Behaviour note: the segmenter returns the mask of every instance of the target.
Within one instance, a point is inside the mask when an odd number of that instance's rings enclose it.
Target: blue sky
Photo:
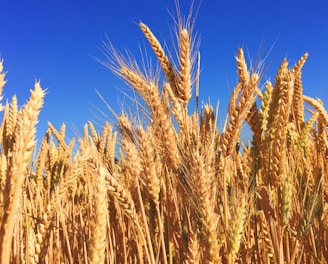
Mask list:
[[[129,103],[117,88],[125,88],[125,84],[103,66],[94,60],[92,56],[102,59],[106,58],[99,49],[107,36],[118,50],[128,49],[139,57],[139,46],[147,47],[147,43],[136,23],[141,21],[148,25],[161,42],[171,46],[171,38],[172,18],[170,14],[175,12],[174,0],[132,0],[110,1],[101,0],[95,1],[73,0],[41,1],[6,1],[1,2],[0,30],[0,55],[4,60],[4,67],[7,72],[7,83],[3,92],[6,99],[10,101],[13,94],[17,94],[19,105],[23,104],[29,96],[29,91],[33,86],[35,80],[41,80],[41,85],[48,90],[40,117],[38,137],[42,137],[49,120],[58,129],[63,122],[67,125],[68,135],[74,128],[83,132],[83,126],[89,119],[101,125],[103,121],[98,119],[94,104],[110,115],[94,90],[99,90],[107,101],[116,110],[120,112],[118,101]],[[209,96],[213,106],[220,99],[220,112],[222,121],[228,105],[228,97],[237,81],[234,57],[239,47],[243,47],[253,60],[258,57],[263,58],[269,53],[265,63],[270,67],[264,72],[264,80],[270,78],[274,81],[274,75],[283,58],[287,57],[292,66],[307,51],[310,55],[303,69],[303,82],[305,94],[322,99],[327,108],[328,102],[328,7],[327,1],[258,1],[218,1],[202,0],[195,26],[195,30],[202,40],[200,48],[202,69],[200,88],[201,100],[208,101]],[[181,14],[187,14],[191,1],[180,0]],[[200,3],[196,0],[195,7]]]

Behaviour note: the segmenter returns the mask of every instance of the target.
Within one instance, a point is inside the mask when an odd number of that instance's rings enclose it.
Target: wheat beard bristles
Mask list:
[[[0,242],[2,250],[1,255],[1,263],[5,264],[9,263],[10,256],[10,252],[13,230],[16,223],[16,216],[20,207],[23,182],[26,180],[26,169],[30,161],[35,143],[34,135],[36,131],[35,127],[38,121],[39,112],[43,105],[43,100],[45,93],[45,91],[41,89],[40,83],[36,82],[34,86],[34,90],[31,90],[31,95],[29,100],[24,107],[18,114],[16,137],[16,141],[14,145],[11,162],[11,168],[8,172],[9,181],[9,186],[7,186],[8,194],[9,195],[4,207],[5,212],[1,228],[1,235]]]

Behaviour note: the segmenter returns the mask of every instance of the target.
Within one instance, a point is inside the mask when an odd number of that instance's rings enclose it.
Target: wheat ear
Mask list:
[[[215,202],[213,198],[216,196],[214,191],[212,190],[216,187],[213,187],[214,177],[213,169],[210,164],[211,155],[212,155],[210,146],[205,151],[210,154],[207,158],[206,155],[200,155],[198,150],[194,151],[192,161],[191,175],[194,181],[196,187],[195,190],[196,197],[200,200],[198,200],[199,210],[200,214],[202,223],[204,227],[204,234],[206,238],[206,243],[207,260],[211,263],[220,263],[219,251],[220,249],[218,241],[218,235],[217,231],[218,221],[218,216],[215,210]]]
[[[91,133],[93,139],[96,146],[99,144],[99,137],[95,128],[92,122],[90,121],[88,121],[88,123]]]
[[[261,137],[262,141],[264,138],[264,134],[265,132],[266,133],[268,121],[268,114],[271,101],[271,97],[273,88],[271,82],[267,81],[266,83],[266,87],[265,91],[263,95],[261,108],[260,108],[259,112],[259,116],[261,124],[261,129],[264,133],[262,133]]]
[[[201,253],[200,249],[200,245],[198,235],[199,231],[197,227],[196,223],[192,223],[193,219],[191,216],[189,211],[187,211],[188,231],[189,235],[188,240],[188,248],[187,257],[185,261],[185,264],[193,264],[200,263]]]
[[[105,126],[104,131],[105,129],[108,131],[107,140],[106,147],[105,145],[106,155],[105,162],[110,169],[111,167],[112,171],[114,171],[115,155],[115,149],[116,145],[117,133],[112,131],[112,127],[108,126],[107,129]]]
[[[223,138],[223,144],[222,148],[224,156],[229,156],[232,152],[235,146],[237,138],[241,129],[242,121],[246,118],[248,113],[250,109],[254,103],[255,97],[255,89],[257,88],[257,84],[259,80],[259,76],[254,73],[250,78],[248,73],[243,51],[242,49],[239,49],[237,59],[236,57],[237,62],[238,74],[240,79],[236,89],[240,89],[241,93],[238,103],[235,107],[231,107],[229,113],[229,121],[227,129],[224,133]]]
[[[5,86],[6,82],[4,78],[5,78],[5,73],[3,71],[3,60],[0,60],[0,102],[3,99],[3,95],[2,95],[4,84]],[[0,111],[4,110],[3,109],[3,105],[0,103]]]
[[[144,77],[134,72],[126,67],[122,67],[120,70],[121,73],[129,82],[140,94],[147,104],[152,113],[152,121],[154,125],[154,130],[157,135],[161,141],[163,147],[163,151],[167,156],[168,161],[172,164],[173,169],[177,169],[180,162],[180,155],[178,147],[176,141],[176,134],[171,120],[167,112],[161,99],[160,93],[157,86],[152,82],[147,82]]]
[[[160,185],[160,180],[157,174],[158,168],[160,165],[152,142],[151,135],[149,131],[148,132],[144,131],[140,126],[137,132],[139,140],[140,146],[140,152],[142,159],[141,158],[142,166],[142,175],[144,180],[147,187],[147,191],[157,207],[159,204],[159,195],[161,186]]]
[[[227,239],[228,245],[232,259],[235,259],[236,255],[239,250],[242,239],[242,237],[244,230],[244,225],[246,217],[246,205],[247,207],[246,198],[241,196],[239,200],[237,197],[233,197],[231,203],[230,208],[231,217],[227,232]]]
[[[93,170],[96,175],[94,183],[93,203],[94,213],[93,218],[91,224],[91,230],[90,247],[88,253],[89,263],[104,263],[105,259],[106,240],[107,222],[107,218],[108,212],[107,208],[108,204],[107,197],[106,174],[107,176],[106,168],[100,163],[95,160],[92,162],[88,163],[92,166],[94,166]],[[95,156],[98,153],[94,153]]]
[[[35,145],[35,141],[34,137],[36,131],[35,127],[38,121],[38,116],[43,104],[43,100],[45,92],[41,87],[39,82],[36,82],[34,86],[34,90],[31,90],[31,95],[29,100],[23,109],[18,113],[16,141],[14,145],[13,154],[10,163],[11,169],[7,172],[9,173],[10,185],[7,186],[9,195],[4,207],[5,212],[1,228],[1,234],[3,234],[0,239],[0,244],[2,249],[1,254],[1,263],[5,264],[9,263],[13,230],[16,223],[15,219],[21,204],[21,196],[23,183],[26,178],[26,169],[29,164],[33,149]]]
[[[296,123],[297,126],[299,130],[301,129],[304,122],[304,117],[303,96],[302,98],[303,93],[302,80],[301,70],[305,62],[308,57],[308,53],[305,53],[300,59],[297,63],[292,70],[295,78],[294,85],[293,99],[292,106],[292,111],[294,112],[294,116]]]
[[[122,185],[107,169],[102,169],[98,172],[104,174],[108,193],[113,196],[116,201],[117,201],[124,212],[128,215],[134,219],[136,217],[136,213],[134,201],[132,199],[131,193],[125,188]],[[93,159],[89,159],[89,163],[95,167],[99,166],[103,166],[101,165],[97,165],[98,160],[97,162]]]
[[[319,112],[322,117],[325,126],[326,125],[327,127],[328,123],[328,114],[323,105],[322,101],[319,99],[316,100],[308,96],[303,95],[303,100],[307,103],[311,105],[315,110]]]
[[[60,149],[61,148],[63,148],[64,151],[68,150],[68,147],[64,139],[64,136],[61,135],[52,124],[53,123],[48,122],[48,127],[51,132],[55,137],[59,144]]]
[[[15,136],[15,131],[17,120],[18,108],[18,104],[16,95],[15,94],[12,98],[12,102],[10,104],[10,108],[9,119],[7,123],[6,130],[6,140],[5,138],[6,144],[6,149],[7,151],[12,150],[13,145]]]
[[[262,162],[264,171],[263,178],[264,182],[268,184],[268,180],[277,187],[280,182],[280,176],[285,173],[286,167],[286,143],[287,125],[291,108],[293,89],[293,74],[287,69],[287,62],[285,58],[279,68],[272,93],[272,95],[268,112],[267,125],[267,134],[262,146],[262,156],[263,160]]]
[[[139,23],[140,28],[144,34],[147,39],[157,58],[158,59],[167,79],[176,95],[178,94],[177,85],[177,79],[176,74],[173,67],[164,51],[164,50],[161,45],[157,39],[151,31],[148,26],[143,23]]]
[[[189,33],[187,29],[182,29],[180,32],[180,38],[179,43],[180,55],[179,60],[180,58],[180,76],[178,84],[178,88],[179,92],[178,97],[183,104],[187,105],[191,97],[191,68],[190,47],[190,42]]]

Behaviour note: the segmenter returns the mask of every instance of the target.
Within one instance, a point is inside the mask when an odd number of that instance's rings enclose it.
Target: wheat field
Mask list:
[[[102,63],[120,77],[138,95],[136,103],[141,111],[137,117],[122,109],[115,123],[105,123],[99,131],[90,120],[84,127],[84,135],[67,140],[64,123],[58,130],[50,122],[45,135],[36,135],[36,126],[46,92],[37,81],[28,101],[19,109],[17,97],[8,99],[1,104],[2,119],[0,130],[0,263],[280,263],[326,263],[328,254],[328,114],[321,101],[302,94],[302,68],[308,56],[304,54],[295,65],[289,65],[285,58],[278,69],[273,83],[266,81],[264,89],[260,89],[261,73],[248,66],[243,49],[238,49],[236,60],[238,81],[230,97],[228,112],[223,127],[218,127],[218,114],[215,106],[199,102],[200,56],[192,36],[192,26],[188,23],[179,23],[177,30],[177,60],[172,59],[147,25],[140,23],[140,28],[158,60],[160,73],[153,75],[154,69],[143,69],[133,58],[124,56],[110,44],[106,45],[108,60]],[[251,128],[252,140],[249,144],[239,139],[246,123]],[[0,95],[5,85],[5,71],[0,63]],[[43,138],[40,147],[36,150],[36,138]]]

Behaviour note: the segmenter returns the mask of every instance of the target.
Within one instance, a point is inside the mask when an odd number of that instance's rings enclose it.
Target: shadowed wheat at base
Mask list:
[[[140,23],[140,28],[158,61],[160,70],[139,66],[134,58],[122,56],[110,43],[105,48],[110,62],[101,62],[124,80],[137,96],[132,99],[139,116],[130,115],[132,109],[123,109],[121,114],[115,114],[117,121],[100,127],[89,121],[83,128],[83,135],[67,141],[64,123],[58,131],[50,122],[38,150],[35,149],[35,129],[45,93],[37,81],[29,99],[21,110],[16,95],[1,105],[2,119],[0,130],[0,263],[285,263],[326,263],[328,254],[328,164],[328,114],[322,101],[303,94],[302,68],[309,54],[304,54],[294,66],[288,67],[287,58],[283,60],[272,83],[267,81],[263,92],[259,90],[261,73],[249,68],[242,49],[238,49],[236,59],[238,81],[231,95],[225,124],[222,129],[218,129],[218,111],[210,104],[198,105],[200,77],[200,55],[195,44],[189,16],[186,23],[179,15],[176,30],[176,57],[171,55],[146,24]],[[252,142],[241,142],[245,122],[249,124]],[[6,82],[1,61],[0,66],[0,100]],[[196,92],[196,106],[192,106],[194,89]],[[196,66],[194,54],[198,54]]]

